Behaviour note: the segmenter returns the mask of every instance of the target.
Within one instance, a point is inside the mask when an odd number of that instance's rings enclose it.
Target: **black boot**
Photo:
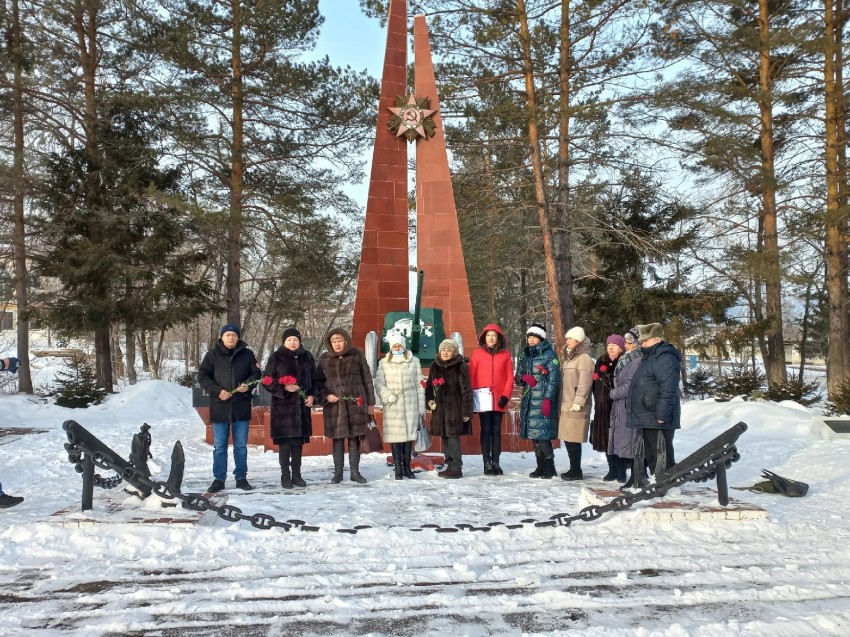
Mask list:
[[[307,485],[306,481],[302,478],[301,473],[302,454],[303,448],[301,444],[294,444],[291,449],[291,460],[292,482],[295,486],[302,487],[306,487]]]
[[[504,472],[499,465],[501,450],[501,431],[496,431],[491,439],[491,456],[493,475],[500,476],[504,474]]]
[[[619,457],[615,455],[608,454],[606,455],[609,469],[606,475],[602,479],[607,482],[616,480],[619,472]]]
[[[580,467],[582,454],[581,443],[565,442],[570,463],[570,469],[566,472],[561,474],[560,477],[564,480],[570,481],[583,479],[583,474]]]
[[[534,478],[542,478],[544,473],[544,458],[543,453],[535,442],[534,448],[537,465],[535,470],[529,474],[529,477]]]
[[[402,444],[402,470],[404,478],[415,479],[416,477],[410,465],[413,447],[413,441],[408,441]]]
[[[623,483],[627,482],[627,469],[631,464],[633,459],[624,458],[620,457],[619,459],[618,466],[617,481]]]
[[[344,443],[343,439],[334,439],[332,448],[334,467],[334,471],[331,483],[336,484],[340,483],[342,479],[344,463]]]
[[[281,477],[280,481],[283,488],[288,489],[294,488],[290,471],[290,459],[291,447],[282,443],[279,447],[279,463],[281,471]]]
[[[549,479],[556,476],[557,472],[555,465],[554,453],[553,455],[547,458],[544,458],[543,473],[542,478]]]
[[[483,425],[480,434],[480,442],[484,471],[484,475],[493,475],[492,464],[491,438],[488,429],[487,431]]]
[[[403,480],[402,455],[402,443],[391,443],[391,451],[393,459],[394,471],[394,476],[395,480]]]
[[[367,481],[360,473],[359,469],[360,457],[359,439],[355,438],[349,438],[349,451],[350,480],[362,484],[366,483]]]

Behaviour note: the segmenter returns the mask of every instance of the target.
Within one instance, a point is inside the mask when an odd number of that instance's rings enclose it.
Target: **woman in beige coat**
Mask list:
[[[594,362],[589,354],[590,342],[582,327],[573,327],[566,334],[566,349],[561,358],[562,380],[559,427],[559,439],[564,440],[570,463],[570,469],[559,477],[565,480],[580,480],[584,477],[581,468],[582,443],[587,440],[590,420]]]
[[[420,361],[406,347],[406,340],[402,335],[394,333],[387,336],[390,351],[387,356],[379,361],[374,386],[383,403],[383,441],[391,445],[396,480],[415,477],[410,465],[413,445],[420,422],[425,416],[425,393]]]

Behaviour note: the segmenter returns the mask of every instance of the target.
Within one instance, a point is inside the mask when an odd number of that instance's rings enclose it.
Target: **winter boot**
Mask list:
[[[350,480],[362,484],[366,483],[367,481],[360,473],[359,469],[360,457],[360,453],[359,440],[356,438],[349,438],[349,450]]]
[[[570,463],[570,469],[566,472],[560,475],[561,479],[568,481],[579,480],[583,479],[583,473],[580,467],[582,454],[581,443],[565,442]]]
[[[293,483],[290,471],[290,457],[292,448],[288,445],[282,445],[279,446],[279,463],[281,470],[281,478],[280,480],[282,488],[287,489],[293,488]]]
[[[402,443],[391,443],[391,450],[393,459],[394,471],[394,476],[395,480],[403,480],[403,469],[402,464],[403,460],[402,455]]]
[[[332,449],[334,465],[334,471],[331,483],[336,484],[340,483],[342,479],[344,463],[344,441],[341,439],[333,441]]]
[[[607,482],[616,480],[619,472],[619,457],[615,455],[607,454],[606,456],[608,464],[609,469],[606,475],[602,479]]]
[[[302,456],[303,448],[301,444],[296,444],[291,447],[291,460],[292,482],[295,486],[302,487],[307,487],[306,481],[302,478],[301,473]]]
[[[491,460],[493,472],[493,475],[499,476],[504,474],[504,473],[499,464],[501,449],[501,432],[497,431],[493,436],[491,442]]]
[[[557,475],[557,471],[555,465],[554,454],[548,458],[544,458],[543,465],[543,473],[540,478],[549,479]]]
[[[413,441],[408,441],[402,444],[402,470],[404,478],[415,479],[416,477],[410,466],[411,459],[413,448]]]
[[[626,458],[619,458],[617,476],[617,481],[623,483],[627,482],[627,469],[631,464],[633,460]]]
[[[484,469],[483,471],[484,475],[495,475],[493,467],[493,463],[489,460],[491,459],[484,457]]]
[[[533,478],[540,478],[544,477],[544,457],[543,453],[535,443],[534,449],[537,465],[536,469],[528,475]]]
[[[482,457],[484,469],[484,475],[493,475],[491,453],[492,455],[491,444],[491,438],[488,431],[482,426],[480,434],[480,444],[482,453]]]

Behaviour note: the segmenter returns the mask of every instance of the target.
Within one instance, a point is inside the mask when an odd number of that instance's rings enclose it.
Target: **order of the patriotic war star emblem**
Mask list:
[[[426,139],[433,137],[435,133],[435,125],[432,115],[438,111],[430,108],[430,101],[427,97],[417,98],[412,94],[405,96],[397,96],[396,101],[396,106],[388,108],[393,114],[388,123],[388,128],[396,137],[404,135],[409,142],[413,142],[420,136]]]

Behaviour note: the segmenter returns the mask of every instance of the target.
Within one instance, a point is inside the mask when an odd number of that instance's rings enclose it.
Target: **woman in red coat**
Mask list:
[[[479,412],[480,432],[480,439],[485,475],[502,475],[503,471],[498,464],[501,451],[501,423],[513,390],[514,373],[511,355],[507,347],[506,339],[500,327],[495,324],[488,324],[479,337],[479,347],[473,351],[469,365],[473,393],[479,397],[474,410]],[[484,396],[488,393],[475,390],[489,390],[490,400],[488,405]]]

